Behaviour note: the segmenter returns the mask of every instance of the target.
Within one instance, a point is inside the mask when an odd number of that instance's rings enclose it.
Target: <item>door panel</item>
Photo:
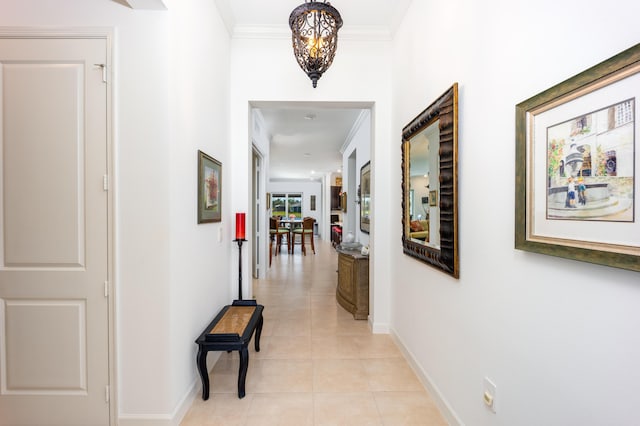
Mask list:
[[[84,172],[83,119],[83,66],[79,64],[53,64],[42,62],[38,63],[10,63],[3,66],[4,139],[4,184],[3,193],[6,204],[3,230],[5,245],[4,259],[6,267],[17,266],[39,267],[45,265],[54,267],[83,264],[83,216],[84,195],[83,180]],[[51,143],[51,135],[55,135],[55,143]]]
[[[106,39],[76,39],[0,38],[0,167],[0,384],[0,425],[109,425],[109,411],[106,392],[109,381],[109,330],[108,301],[104,289],[108,278],[108,197],[103,185],[103,178],[107,173],[107,86],[103,81],[102,69],[94,64],[106,64],[107,48]]]
[[[86,343],[85,300],[44,300],[28,299],[26,300],[5,300],[6,337],[3,347],[7,348],[6,355],[6,380],[3,384],[3,394],[43,395],[48,394],[71,395],[77,394],[86,395],[87,391],[86,362]],[[38,336],[38,346],[47,348],[46,351],[34,351],[31,343],[25,336]],[[40,323],[32,320],[39,317]],[[53,364],[56,368],[48,368]]]

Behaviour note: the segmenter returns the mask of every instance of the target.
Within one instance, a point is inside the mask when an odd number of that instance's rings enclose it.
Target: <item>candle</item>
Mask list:
[[[244,240],[245,238],[245,213],[236,213],[236,239],[239,240]]]

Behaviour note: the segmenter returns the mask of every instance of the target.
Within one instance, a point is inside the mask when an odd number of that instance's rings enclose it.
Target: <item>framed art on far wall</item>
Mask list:
[[[638,169],[640,162],[640,151],[637,140],[639,132],[637,113],[637,101],[640,97],[640,44],[631,48],[517,105],[516,110],[516,211],[515,248],[523,250],[631,270],[640,271],[640,233]]]
[[[371,201],[371,169],[370,162],[365,163],[360,170],[360,228],[362,232],[369,233],[370,229]]]
[[[438,202],[437,204],[438,194],[437,196],[438,191],[436,190],[431,190],[433,191],[429,191],[429,206],[434,207],[432,206],[437,206]]]
[[[198,151],[198,190],[197,223],[221,222],[221,170],[222,166],[220,162],[201,151]]]

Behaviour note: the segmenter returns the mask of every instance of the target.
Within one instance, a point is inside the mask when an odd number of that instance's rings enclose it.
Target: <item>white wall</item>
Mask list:
[[[515,105],[524,100],[636,44],[640,39],[640,28],[637,24],[640,3],[635,0],[609,2],[544,0],[533,2],[455,0],[448,2],[413,2],[394,41],[394,87],[393,146],[388,162],[394,166],[390,174],[376,169],[376,177],[392,181],[389,202],[395,205],[389,241],[393,280],[392,297],[392,329],[461,423],[474,426],[495,425],[639,425],[640,360],[640,274],[633,272],[514,250]],[[403,254],[400,245],[400,187],[400,129],[456,81],[460,83],[459,120],[459,209],[460,277],[458,281]],[[483,378],[488,375],[497,385],[497,414],[491,413],[482,403]]]
[[[363,165],[371,160],[371,114],[369,110],[365,110],[359,122],[359,126],[343,153],[343,188],[349,186],[348,195],[348,206],[346,214],[350,217],[349,223],[355,223],[354,228],[345,228],[343,225],[343,238],[347,231],[353,232],[358,242],[365,246],[370,244],[369,234],[360,230],[360,205],[355,203],[357,190],[360,184],[360,171]],[[347,170],[347,165],[353,163],[355,182],[352,186],[350,180],[351,170]],[[355,156],[355,162],[350,162],[349,158]]]
[[[196,374],[195,361],[197,349],[194,340],[217,313],[222,305],[229,303],[236,294],[237,288],[233,293],[227,284],[230,271],[237,269],[230,266],[230,252],[238,247],[232,242],[235,219],[230,209],[229,184],[232,169],[228,151],[229,53],[229,36],[213,2],[207,0],[167,1],[170,20],[170,92],[169,102],[171,114],[170,160],[170,278],[169,311],[164,313],[169,319],[170,343],[164,346],[171,357],[169,361],[171,418],[179,420],[183,410],[190,406],[189,392],[200,386],[200,377]],[[222,221],[218,223],[197,224],[197,153],[198,149],[222,162]],[[217,354],[211,354],[210,358],[217,358]],[[214,364],[210,359],[209,368]]]
[[[361,108],[367,108],[373,105],[373,137],[377,142],[371,158],[374,165],[377,157],[384,159],[375,169],[385,176],[389,176],[389,169],[397,170],[398,166],[386,161],[391,155],[396,137],[391,130],[391,65],[389,61],[389,42],[366,40],[341,39],[336,57],[331,68],[319,81],[317,89],[313,89],[310,81],[298,66],[292,53],[290,37],[269,37],[257,36],[261,38],[233,38],[231,45],[231,78],[230,127],[231,161],[234,165],[232,180],[232,211],[247,211],[251,201],[249,187],[250,142],[249,107],[251,102],[272,101],[293,102],[300,101],[335,102],[339,105]],[[388,285],[390,281],[389,248],[388,242],[390,229],[382,227],[369,234],[375,248],[371,254],[373,272],[371,286],[375,303],[370,307],[375,331],[387,331],[389,318]],[[389,203],[384,202],[376,212],[375,221],[386,224],[396,220]],[[373,191],[383,199],[388,199],[392,189],[388,180],[378,180],[373,176]],[[256,64],[268,64],[257,71]],[[376,66],[363,68],[363,64],[376,64]],[[284,23],[283,31],[289,31]],[[374,262],[378,256],[382,261]],[[380,244],[375,243],[376,239],[381,240]]]
[[[0,7],[0,25],[7,27],[109,27],[115,32],[113,83],[114,134],[115,248],[116,331],[117,403],[119,424],[174,424],[190,401],[192,386],[197,385],[194,340],[219,307],[229,301],[230,201],[229,193],[228,114],[228,37],[214,7],[204,0],[188,1],[166,0],[168,11],[132,10],[111,0],[5,0]],[[223,162],[223,223],[196,226],[196,149],[201,149]],[[223,231],[222,244],[217,238],[219,228]]]

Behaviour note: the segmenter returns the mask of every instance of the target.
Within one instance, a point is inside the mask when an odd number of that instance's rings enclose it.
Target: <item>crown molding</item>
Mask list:
[[[243,26],[235,26],[230,31],[231,39],[289,39],[291,36],[291,32],[287,26],[281,25]],[[372,27],[358,27],[339,30],[338,37],[339,40],[357,41],[389,41],[393,38],[390,31],[383,27]]]
[[[369,116],[370,112],[370,109],[363,109],[355,121],[344,143],[341,147],[339,151],[343,155],[346,149],[352,141],[354,137],[357,133],[365,120],[365,118]]]
[[[167,6],[165,5],[164,0],[112,0],[115,2],[128,7],[135,10],[167,10]]]

